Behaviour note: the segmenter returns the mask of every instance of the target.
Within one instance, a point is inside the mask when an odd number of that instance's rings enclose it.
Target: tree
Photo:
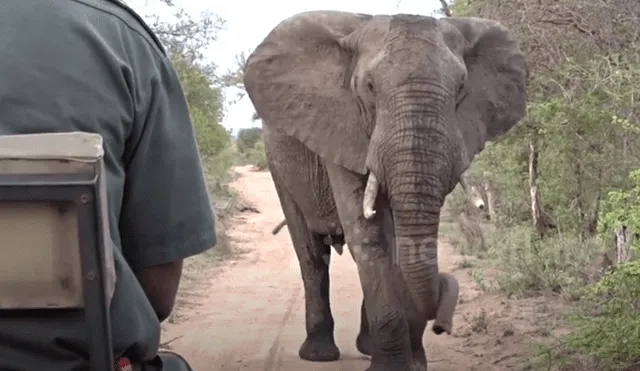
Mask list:
[[[239,152],[244,153],[251,149],[254,149],[257,143],[261,141],[262,133],[262,128],[258,127],[248,128],[238,130],[238,138],[236,143]]]
[[[507,166],[505,176],[526,180],[527,162],[521,162],[521,156],[533,147],[531,159],[538,159],[538,173],[533,175],[532,186],[537,188],[540,210],[546,210],[560,230],[573,230],[585,236],[593,236],[599,212],[600,198],[609,190],[628,185],[626,174],[640,164],[640,158],[634,155],[640,149],[639,134],[633,131],[639,124],[638,115],[640,107],[635,103],[640,57],[637,46],[639,39],[637,28],[640,3],[621,0],[600,1],[570,0],[560,2],[553,0],[526,1],[457,0],[450,7],[453,15],[481,17],[498,20],[516,33],[522,50],[526,55],[530,71],[528,116],[515,130],[494,146],[482,153],[472,167],[478,172]],[[527,182],[514,183],[504,180],[518,189],[510,191],[514,196],[526,194]],[[505,162],[507,153],[515,153],[511,157],[519,163],[517,168]],[[624,119],[627,127],[616,121],[614,117]]]
[[[230,145],[230,134],[221,124],[224,114],[225,94],[224,89],[233,77],[233,71],[223,75],[218,74],[216,65],[205,58],[204,51],[217,40],[217,33],[224,25],[224,21],[216,15],[209,12],[203,12],[196,18],[190,15],[183,9],[179,9],[174,13],[175,21],[171,22],[161,21],[158,16],[152,17],[150,25],[166,48],[181,82],[189,107],[190,114],[193,122],[201,154],[205,158],[210,158],[219,154]],[[174,6],[170,0],[161,0],[170,6]]]
[[[503,139],[486,148],[472,164],[470,172],[481,173],[491,169],[496,187],[513,207],[501,211],[508,213],[509,226],[500,226],[495,235],[510,236],[501,241],[510,251],[500,266],[508,273],[501,279],[515,281],[510,275],[519,279],[518,292],[541,286],[538,282],[554,282],[553,291],[565,292],[572,281],[576,288],[573,299],[579,299],[580,315],[571,322],[575,331],[561,341],[572,348],[571,354],[588,355],[598,363],[594,368],[580,367],[574,368],[608,370],[632,369],[628,365],[639,365],[640,354],[636,335],[640,328],[638,313],[640,273],[639,260],[623,261],[629,254],[628,247],[638,251],[637,241],[629,237],[640,231],[638,203],[640,176],[640,107],[637,103],[640,77],[640,2],[621,0],[455,0],[449,8],[454,15],[480,17],[498,20],[517,35],[520,48],[526,54],[529,70],[527,118]],[[617,258],[607,260],[615,262],[602,279],[584,289],[589,281],[577,273],[567,278],[566,272],[577,267],[586,268],[593,255],[602,255],[601,249],[610,250],[614,236],[618,237]],[[551,358],[560,360],[568,353],[562,344],[554,344]],[[551,233],[544,224],[553,219],[559,234]],[[516,235],[517,224],[528,224],[525,234]],[[545,233],[544,239],[531,237],[536,229]],[[569,361],[573,366],[580,364],[574,356]]]

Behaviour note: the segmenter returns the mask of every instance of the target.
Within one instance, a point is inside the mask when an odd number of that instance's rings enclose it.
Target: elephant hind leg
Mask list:
[[[303,281],[305,294],[306,322],[306,339],[299,349],[299,357],[305,360],[319,362],[336,361],[340,356],[340,352],[335,343],[334,336],[334,320],[331,313],[329,297],[329,259],[331,251],[329,246],[323,243],[321,235],[310,232],[302,213],[288,193],[280,187],[274,177],[274,181],[286,220],[291,238],[299,263]]]
[[[340,356],[339,350],[335,343],[334,334],[334,322],[330,306],[329,280],[330,246],[324,245],[320,235],[309,233],[310,241],[306,246],[296,247],[305,289],[306,317],[306,328],[307,336],[305,341],[299,349],[299,357],[308,361],[325,362],[338,360]]]

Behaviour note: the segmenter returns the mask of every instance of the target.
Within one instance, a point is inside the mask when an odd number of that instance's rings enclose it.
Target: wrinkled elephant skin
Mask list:
[[[434,319],[435,333],[450,333],[459,289],[454,277],[438,271],[437,242],[440,213],[444,200],[486,142],[508,132],[526,113],[526,63],[511,32],[496,22],[474,18],[435,18],[412,15],[372,15],[331,11],[312,11],[295,15],[278,24],[250,55],[244,69],[244,86],[263,124],[263,136],[268,164],[299,262],[305,291],[306,339],[299,350],[299,357],[312,361],[333,361],[341,356],[334,340],[334,324],[329,301],[329,259],[331,248],[346,243],[357,266],[364,297],[362,312],[364,331],[358,337],[359,349],[368,346],[371,357],[370,371],[425,369],[427,364],[422,338],[428,320]]]

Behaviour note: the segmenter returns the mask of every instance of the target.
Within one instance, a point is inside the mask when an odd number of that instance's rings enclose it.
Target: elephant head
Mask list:
[[[415,15],[376,16],[332,11],[313,11],[291,17],[275,27],[248,59],[244,72],[244,85],[266,129],[281,130],[300,141],[324,160],[368,177],[363,203],[365,217],[373,217],[378,191],[385,196],[393,217],[398,263],[411,293],[419,307],[429,311],[431,319],[440,297],[437,258],[437,239],[440,211],[446,195],[450,193],[476,154],[483,149],[486,141],[506,133],[525,115],[527,70],[523,54],[518,50],[515,39],[506,28],[494,21],[471,18],[452,18],[438,19]]]

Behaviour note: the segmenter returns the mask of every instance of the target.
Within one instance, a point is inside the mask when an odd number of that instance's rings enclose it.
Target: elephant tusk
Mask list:
[[[379,186],[378,181],[374,174],[370,171],[367,183],[365,189],[363,199],[363,211],[365,219],[370,219],[374,217],[376,213],[374,209],[375,199],[376,201]]]

